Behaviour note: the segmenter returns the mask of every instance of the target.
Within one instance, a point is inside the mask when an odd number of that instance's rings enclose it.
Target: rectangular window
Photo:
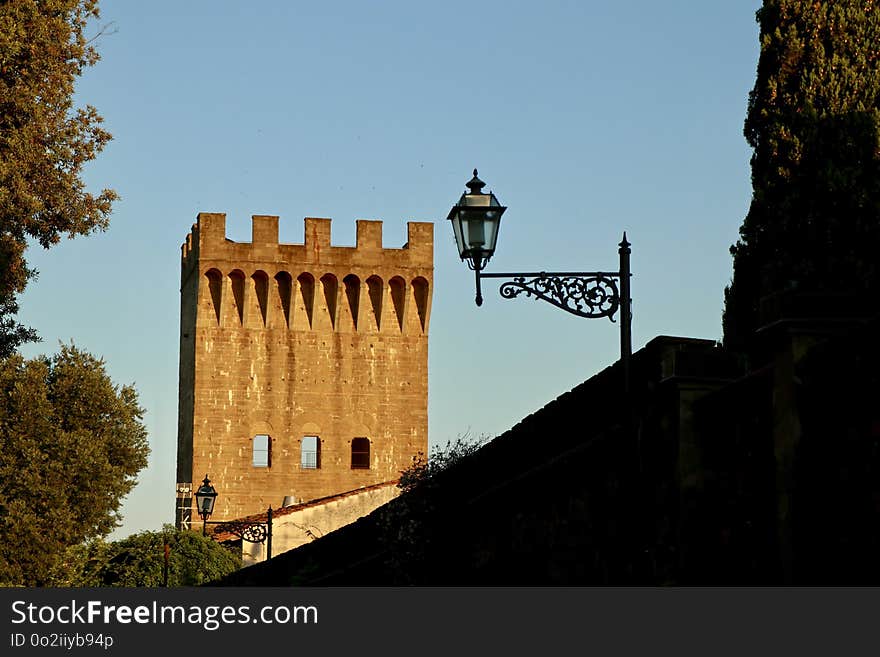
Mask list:
[[[370,442],[368,438],[363,437],[353,438],[351,445],[351,469],[370,469]]]
[[[316,469],[320,468],[320,441],[318,436],[304,436],[301,442],[301,469]]]
[[[265,434],[256,434],[253,439],[253,458],[252,463],[253,467],[264,468],[270,467],[271,461],[271,437]]]

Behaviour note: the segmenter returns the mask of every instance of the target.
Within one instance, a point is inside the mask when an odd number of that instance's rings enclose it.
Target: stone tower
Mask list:
[[[251,243],[237,243],[225,238],[225,214],[201,213],[182,247],[177,484],[177,526],[186,527],[192,518],[192,493],[207,473],[219,494],[212,520],[228,520],[278,507],[288,495],[297,503],[396,479],[418,452],[427,452],[427,356],[433,273],[433,223],[409,222],[407,242],[402,248],[382,248],[382,221],[357,220],[356,247],[331,246],[331,219],[305,218],[305,244],[278,244],[278,216],[253,216]]]

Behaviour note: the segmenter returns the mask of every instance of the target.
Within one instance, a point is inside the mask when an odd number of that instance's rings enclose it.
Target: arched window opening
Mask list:
[[[252,443],[253,454],[252,463],[253,467],[262,468],[269,468],[271,465],[271,439],[269,435],[263,434],[258,434],[254,436]]]
[[[351,469],[370,469],[370,439],[363,437],[357,437],[352,440],[351,445]]]
[[[318,436],[304,436],[301,442],[301,469],[318,469],[321,467],[320,458],[320,440]]]

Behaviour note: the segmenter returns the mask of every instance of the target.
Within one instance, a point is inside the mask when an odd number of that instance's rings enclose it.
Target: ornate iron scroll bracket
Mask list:
[[[475,272],[476,295],[475,299],[477,306],[482,305],[481,278],[496,278],[511,279],[500,285],[499,292],[504,299],[511,299],[523,295],[545,301],[567,312],[583,318],[595,318],[608,317],[613,323],[619,310],[620,350],[624,376],[624,391],[629,394],[629,363],[632,352],[631,326],[632,322],[631,273],[630,264],[631,246],[624,231],[618,250],[620,266],[618,272],[548,272],[526,273],[485,273],[484,268],[488,261],[481,258],[474,258],[473,268]]]
[[[504,299],[512,299],[521,295],[545,301],[572,314],[586,318],[596,318],[607,317],[610,321],[615,322],[614,317],[621,305],[621,298],[617,280],[620,274],[601,272],[580,272],[556,274],[541,272],[537,274],[483,274],[483,277],[498,277],[513,278],[500,286],[499,292]]]
[[[272,554],[273,524],[273,510],[271,506],[267,510],[265,521],[256,520],[256,521],[235,520],[212,522],[205,522],[205,524],[212,524],[217,526],[216,532],[229,532],[243,540],[252,543],[266,543],[266,558],[271,560]]]
[[[254,523],[241,521],[227,521],[218,523],[215,531],[222,532],[229,532],[248,542],[255,543],[262,543],[266,541],[268,537],[268,525],[263,522]]]

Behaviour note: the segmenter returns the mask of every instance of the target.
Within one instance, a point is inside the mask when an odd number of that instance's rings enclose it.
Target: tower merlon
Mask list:
[[[198,232],[201,244],[203,245],[209,242],[224,242],[226,238],[225,224],[226,225],[226,213],[209,213],[201,212],[198,214],[196,227]]]
[[[433,231],[434,225],[430,222],[408,222],[407,226],[408,230],[408,241],[404,248],[411,250],[414,254],[422,257],[426,256],[432,260],[433,256]]]
[[[187,236],[184,242],[181,247],[182,257],[183,261],[185,261],[191,252],[193,248],[193,235],[191,231]],[[192,227],[195,228],[195,223]]]
[[[277,245],[279,241],[279,217],[275,215],[252,215],[252,241],[255,245],[259,244],[266,245]]]
[[[307,253],[314,253],[319,256],[321,250],[330,248],[331,244],[331,219],[327,218],[314,218],[308,217],[304,219],[305,245]]]
[[[382,221],[374,220],[356,220],[357,232],[357,236],[356,240],[357,248],[361,250],[373,249],[382,250]]]

